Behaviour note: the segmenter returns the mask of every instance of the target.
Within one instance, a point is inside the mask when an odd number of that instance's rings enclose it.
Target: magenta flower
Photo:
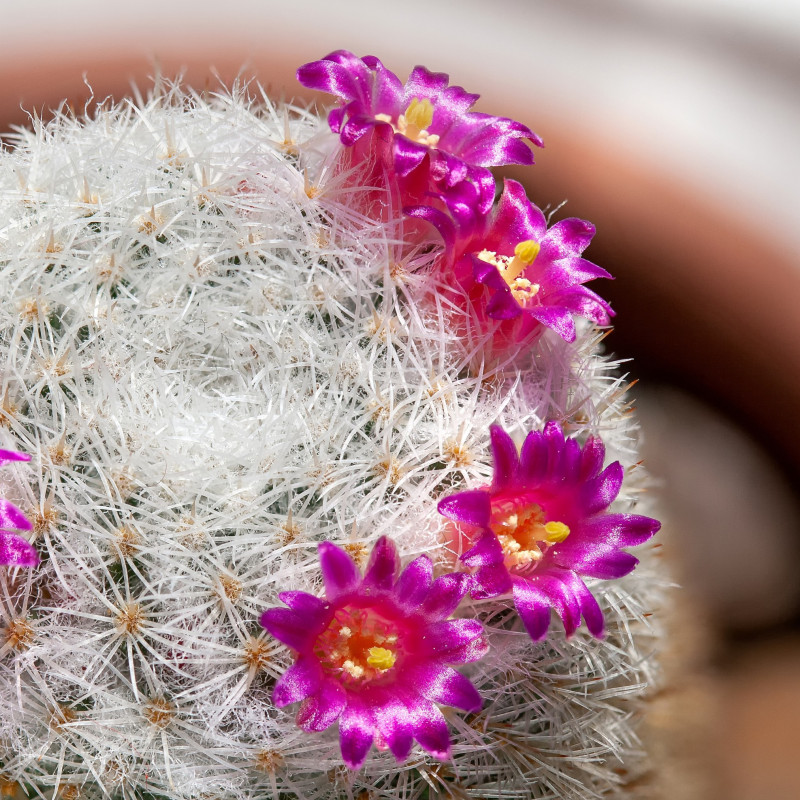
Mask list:
[[[11,531],[16,530],[32,530],[32,524],[16,506],[0,497],[0,565],[4,565],[20,567],[30,567],[38,564],[39,558],[34,548],[21,536]],[[30,456],[14,451],[0,450],[0,465],[13,461],[30,461]]]
[[[430,72],[423,66],[415,67],[405,85],[374,56],[359,58],[347,51],[338,50],[321,59],[301,66],[297,73],[298,80],[306,87],[334,94],[343,101],[343,105],[331,111],[327,121],[346,147],[353,146],[374,129],[379,139],[390,143],[393,168],[396,176],[406,177],[429,156],[431,177],[444,191],[467,179],[478,187],[483,214],[491,207],[494,190],[494,180],[487,167],[506,164],[533,164],[533,154],[525,140],[542,147],[542,141],[525,125],[506,118],[468,111],[480,97],[457,86],[449,86],[447,74]]]
[[[608,303],[582,284],[596,278],[611,278],[610,273],[580,256],[593,237],[595,229],[591,223],[575,218],[558,221],[549,230],[543,212],[528,199],[521,184],[507,179],[499,201],[488,217],[472,214],[470,197],[460,203],[449,199],[453,218],[432,207],[418,206],[404,209],[408,215],[431,222],[444,238],[447,251],[453,264],[453,274],[465,290],[476,283],[487,288],[486,315],[497,320],[509,320],[524,316],[554,330],[566,341],[573,342],[576,336],[573,314],[585,317],[600,325],[608,325],[614,313]],[[519,329],[528,332],[530,324]]]
[[[470,587],[470,576],[459,572],[432,579],[432,562],[425,556],[417,557],[398,575],[398,555],[393,542],[384,536],[375,545],[363,579],[351,557],[342,549],[327,541],[318,545],[326,598],[322,599],[300,591],[283,592],[278,596],[289,608],[270,608],[261,615],[261,624],[277,639],[296,651],[296,660],[275,685],[273,699],[278,708],[303,700],[296,723],[306,731],[323,731],[339,719],[340,745],[344,762],[353,770],[362,765],[373,742],[381,749],[388,748],[400,763],[408,757],[415,738],[424,749],[441,760],[449,757],[450,741],[446,721],[437,704],[451,705],[473,713],[481,708],[481,698],[469,680],[448,665],[473,662],[488,652],[479,621],[466,619],[448,620]]]
[[[618,461],[602,470],[605,448],[599,437],[590,437],[582,448],[575,439],[566,439],[557,423],[549,422],[542,431],[529,433],[519,454],[511,437],[497,425],[491,428],[494,477],[490,487],[464,491],[440,500],[439,513],[461,524],[472,546],[460,559],[475,575],[474,597],[493,597],[513,592],[514,603],[532,640],[544,638],[549,625],[551,608],[556,610],[563,622],[567,636],[574,634],[583,616],[592,635],[602,637],[605,625],[600,607],[581,578],[619,579],[633,570],[638,560],[621,548],[638,545],[650,539],[660,528],[660,522],[641,515],[607,512],[622,487],[623,469]]]

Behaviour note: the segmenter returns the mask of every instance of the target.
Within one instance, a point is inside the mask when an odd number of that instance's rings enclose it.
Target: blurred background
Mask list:
[[[800,579],[800,531],[797,493],[800,477],[800,229],[800,4],[795,0],[496,0],[365,2],[361,0],[225,0],[138,0],[130,5],[87,0],[0,0],[0,132],[42,116],[65,100],[77,110],[148,85],[150,74],[183,75],[196,89],[254,75],[276,96],[309,97],[294,80],[295,67],[338,48],[377,55],[403,78],[417,62],[451,75],[451,81],[483,95],[478,109],[524,121],[546,140],[535,168],[505,173],[522,180],[539,206],[569,202],[560,214],[591,219],[599,229],[588,255],[618,278],[598,289],[619,312],[607,349],[633,361],[622,366],[641,381],[636,391],[645,440],[645,462],[660,484],[666,555],[682,588],[664,660],[668,684],[656,699],[645,733],[659,754],[659,768],[648,786],[631,787],[631,796],[752,800],[800,798]]]

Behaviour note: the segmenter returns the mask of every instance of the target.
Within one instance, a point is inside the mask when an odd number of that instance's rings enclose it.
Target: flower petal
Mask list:
[[[408,103],[415,98],[438,99],[439,94],[447,88],[449,77],[446,73],[435,73],[420,65],[416,65],[406,81],[403,102]],[[474,98],[467,108],[473,104],[478,97]]]
[[[280,708],[305,699],[316,692],[320,686],[323,676],[321,667],[316,657],[312,655],[303,655],[278,679],[273,691],[273,701],[276,707]]]
[[[490,429],[491,445],[494,467],[492,487],[493,492],[500,491],[507,487],[514,485],[518,478],[519,460],[516,446],[511,436],[498,425],[492,425]]]
[[[488,527],[491,516],[491,504],[489,491],[481,489],[464,491],[451,495],[440,500],[437,507],[440,514],[455,521],[478,526],[484,528]]]
[[[468,712],[478,712],[482,706],[482,698],[471,682],[465,676],[448,666],[439,664],[421,666],[408,670],[407,678],[408,684],[413,686],[421,694],[428,699],[440,704],[456,707]]]
[[[39,561],[39,557],[34,547],[19,535],[13,533],[0,531],[0,565],[5,565],[15,567],[31,567],[36,565]]]
[[[488,249],[509,256],[518,242],[528,240],[541,241],[545,234],[547,225],[544,213],[528,199],[525,188],[517,181],[507,179],[504,183],[504,187],[496,208],[486,243]]]
[[[24,461],[26,462],[31,460],[31,455],[15,451],[0,449],[0,465],[10,461]]]
[[[579,503],[582,510],[586,515],[593,515],[606,509],[616,498],[619,493],[623,481],[624,471],[621,465],[617,460],[605,468],[596,478],[586,481],[581,488],[579,498]]]
[[[387,692],[385,698],[375,704],[373,711],[377,730],[398,762],[405,761],[410,753],[413,743],[413,728],[410,714],[404,702],[399,698]]]
[[[365,760],[374,740],[375,724],[372,713],[365,702],[357,695],[351,694],[348,698],[347,706],[341,716],[339,725],[340,745],[343,761],[349,768],[354,770],[359,769]]]
[[[581,527],[581,532],[583,540],[602,541],[621,547],[626,547],[639,545],[647,541],[660,530],[661,522],[643,515],[616,513],[597,516],[586,520]]]
[[[392,540],[383,535],[373,547],[362,584],[362,590],[374,589],[378,591],[390,591],[393,585],[395,576],[399,567],[399,560],[396,548]]]
[[[638,559],[626,552],[604,543],[581,542],[568,548],[563,546],[566,542],[553,548],[549,555],[555,563],[580,575],[604,579],[616,579],[628,574],[633,570],[638,563]]]
[[[569,570],[551,568],[548,572],[536,575],[530,582],[545,595],[548,597],[561,618],[568,638],[574,634],[580,624],[581,616],[585,618],[590,632],[598,638],[603,635],[604,627],[603,615],[596,600],[578,575]]]
[[[471,581],[470,576],[463,573],[451,573],[439,577],[434,581],[426,598],[419,610],[422,615],[432,621],[443,620],[453,613],[469,590]]]
[[[571,637],[578,628],[581,618],[581,608],[580,603],[572,590],[571,582],[574,575],[567,570],[561,569],[551,569],[547,572],[540,572],[534,575],[529,581],[532,587],[548,598],[549,603],[561,617],[567,638]]]
[[[549,627],[551,615],[551,602],[549,597],[542,592],[531,582],[518,578],[513,581],[513,593],[515,606],[529,636],[535,641],[543,639],[546,635]]]
[[[580,475],[580,479],[584,481],[594,477],[598,474],[602,467],[605,456],[605,448],[601,439],[596,436],[590,436],[585,443],[583,448]]]
[[[308,617],[320,618],[329,612],[330,606],[320,598],[305,592],[299,591],[285,591],[278,594],[279,599],[295,612]]]
[[[566,342],[571,343],[575,341],[576,335],[576,329],[569,310],[559,306],[528,306],[525,311],[532,317],[547,327],[553,330]]]
[[[550,243],[556,246],[562,255],[580,255],[590,243],[595,233],[595,226],[590,222],[576,218],[567,218],[556,223],[549,229],[547,237]]]
[[[600,326],[609,325],[611,317],[615,316],[615,313],[609,304],[598,295],[586,286],[574,286],[556,293],[547,299],[556,307],[562,308],[569,312],[586,318]]]
[[[483,626],[478,620],[470,619],[457,619],[433,623],[425,630],[423,649],[430,654],[435,654],[450,662],[449,653],[463,648],[477,639],[483,638]],[[455,660],[450,663],[460,663]]]
[[[352,146],[368,132],[372,128],[376,125],[375,120],[369,117],[359,115],[350,117],[341,127],[340,134],[340,139],[345,146]]]
[[[21,510],[7,500],[0,498],[0,529],[9,530],[32,530],[32,524],[26,517]]]
[[[572,485],[576,484],[578,480],[581,460],[581,450],[579,442],[575,439],[569,438],[565,440],[564,447],[561,454],[561,462],[560,466],[561,482],[567,485]]]
[[[292,610],[279,607],[268,609],[261,614],[260,623],[273,637],[294,650],[303,651],[310,648],[317,633],[315,629],[308,627],[303,616]]]
[[[528,486],[537,484],[546,476],[548,461],[548,441],[540,431],[531,431],[527,436],[521,449],[520,460],[520,471],[522,481]]]
[[[604,634],[605,630],[605,624],[602,611],[596,599],[591,593],[580,578],[574,575],[573,584],[573,591],[580,604],[582,614],[590,633],[597,638],[601,638]]]
[[[414,142],[402,135],[396,134],[394,138],[393,151],[395,173],[403,178],[414,169],[420,165],[428,153],[428,148],[424,145]]]
[[[375,74],[372,87],[371,108],[377,113],[386,113],[392,116],[398,111],[402,102],[403,92],[403,84],[397,76],[383,65],[381,61],[375,56],[364,56],[362,60]]]
[[[468,550],[460,557],[460,561],[466,566],[472,568],[498,564],[502,563],[504,558],[502,547],[496,535],[489,529],[485,529],[475,543],[473,547]]]
[[[406,566],[400,575],[395,588],[395,601],[406,610],[416,610],[427,597],[431,588],[433,577],[433,565],[429,556],[421,555]]]
[[[473,575],[474,585],[471,594],[474,599],[482,599],[495,597],[506,594],[511,590],[511,577],[507,568],[503,562],[502,551],[500,562],[479,567]]]
[[[321,542],[318,546],[321,570],[327,599],[332,602],[345,595],[357,590],[361,582],[361,575],[353,560],[345,550],[329,542]]]
[[[436,758],[446,760],[450,754],[450,739],[446,720],[438,707],[424,697],[419,697],[408,703],[415,738],[424,749]]]
[[[456,227],[452,219],[446,214],[440,210],[427,206],[418,205],[405,207],[403,210],[404,215],[419,219],[425,220],[433,225],[437,230],[444,240],[445,248],[447,252],[451,252],[455,249],[456,235]]]
[[[346,692],[338,682],[332,679],[327,679],[322,682],[318,691],[303,702],[298,712],[296,720],[298,726],[307,731],[319,732],[328,728],[339,718],[347,702]]]

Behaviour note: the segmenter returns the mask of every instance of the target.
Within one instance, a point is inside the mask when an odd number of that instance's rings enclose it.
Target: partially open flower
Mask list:
[[[460,572],[433,579],[431,559],[420,555],[398,575],[399,563],[396,547],[384,536],[375,545],[363,578],[351,557],[344,550],[327,541],[318,545],[326,598],[322,599],[300,591],[281,592],[280,598],[289,608],[271,608],[262,613],[261,624],[276,638],[297,652],[296,661],[276,684],[273,699],[278,708],[303,700],[296,721],[306,731],[322,731],[339,719],[341,753],[346,764],[354,770],[362,764],[373,742],[381,749],[388,748],[399,762],[407,759],[415,738],[426,751],[443,760],[450,755],[450,742],[447,724],[438,704],[451,705],[473,713],[481,708],[481,698],[469,680],[449,666],[475,661],[488,651],[479,621],[466,619],[448,620],[470,587],[470,577]]]
[[[393,168],[396,175],[403,178],[430,158],[430,176],[444,190],[466,180],[478,187],[482,214],[487,211],[493,200],[494,180],[487,167],[508,164],[533,164],[533,154],[525,140],[542,147],[542,141],[526,126],[510,119],[469,111],[479,97],[458,86],[449,86],[447,74],[430,72],[423,66],[415,67],[405,85],[374,56],[359,58],[347,51],[339,50],[299,68],[297,78],[304,86],[336,95],[345,103],[329,113],[329,124],[345,146],[353,146],[373,129],[381,140],[390,143]]]
[[[32,530],[32,524],[17,507],[4,498],[0,498],[0,565],[23,567],[30,567],[38,564],[39,558],[34,548],[21,536],[12,531],[17,530]],[[30,456],[14,451],[0,450],[0,465],[13,461],[30,461]]]
[[[529,433],[519,454],[511,437],[497,425],[491,428],[494,475],[490,487],[464,491],[442,499],[438,507],[441,514],[461,524],[472,546],[461,557],[461,561],[475,572],[476,597],[493,597],[513,592],[515,605],[530,636],[535,640],[545,637],[549,624],[551,607],[558,611],[569,637],[575,632],[583,615],[590,633],[600,638],[604,631],[603,613],[581,578],[586,577],[616,579],[631,572],[639,560],[622,549],[644,543],[660,529],[660,522],[641,515],[607,512],[622,487],[623,469],[618,461],[602,469],[605,447],[599,438],[590,437],[582,448],[575,439],[565,439],[559,424],[550,421],[543,430]]]
[[[502,195],[489,216],[472,214],[472,201],[468,196],[464,202],[453,206],[454,218],[432,207],[420,206],[406,208],[407,215],[432,222],[444,239],[454,278],[466,292],[476,295],[475,284],[481,294],[490,291],[484,301],[474,297],[473,302],[483,304],[488,317],[497,320],[513,320],[525,314],[527,324],[516,326],[523,336],[538,326],[552,328],[567,342],[575,341],[576,333],[573,315],[584,316],[599,325],[608,325],[614,313],[608,303],[583,284],[596,278],[611,278],[610,273],[580,256],[593,238],[595,228],[591,223],[575,218],[561,220],[548,229],[544,213],[528,199],[522,185],[513,180],[506,180]]]

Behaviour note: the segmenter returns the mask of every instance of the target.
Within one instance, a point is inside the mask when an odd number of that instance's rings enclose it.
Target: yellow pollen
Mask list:
[[[421,100],[418,98],[413,98],[403,115],[408,126],[414,126],[420,131],[429,127],[433,119],[434,108],[433,104],[429,99],[425,98]]]
[[[570,529],[565,523],[558,521],[545,522],[544,510],[537,504],[522,505],[512,499],[495,502],[489,527],[497,534],[504,556],[504,561],[507,568],[521,570],[527,568],[541,560],[549,546],[562,542],[570,535]]]
[[[526,240],[518,243],[515,248],[514,252],[515,258],[519,259],[526,267],[531,265],[535,260],[540,250],[540,244],[534,240]]]
[[[413,98],[403,114],[400,114],[395,125],[390,115],[381,113],[374,115],[377,120],[391,124],[395,132],[399,133],[416,142],[429,147],[436,147],[440,139],[439,135],[429,133],[427,129],[433,121],[434,109],[433,103],[427,98]]]
[[[518,303],[523,306],[538,293],[541,287],[522,276],[523,271],[534,262],[540,249],[539,244],[533,240],[526,240],[516,245],[513,257],[500,255],[493,251],[483,250],[476,254],[478,258],[495,266],[511,290]]]
[[[545,540],[546,541],[553,544],[562,542],[570,535],[570,528],[564,523],[556,521],[552,521],[545,524],[544,529],[546,533]]]
[[[402,649],[398,647],[398,632],[390,621],[369,609],[346,608],[339,611],[330,625],[317,640],[315,649],[325,668],[347,681],[366,682],[381,678],[383,674],[396,667],[398,658],[402,658]]]
[[[371,647],[368,651],[369,654],[367,660],[368,665],[383,672],[392,668],[396,660],[396,655],[389,649],[381,647]]]

